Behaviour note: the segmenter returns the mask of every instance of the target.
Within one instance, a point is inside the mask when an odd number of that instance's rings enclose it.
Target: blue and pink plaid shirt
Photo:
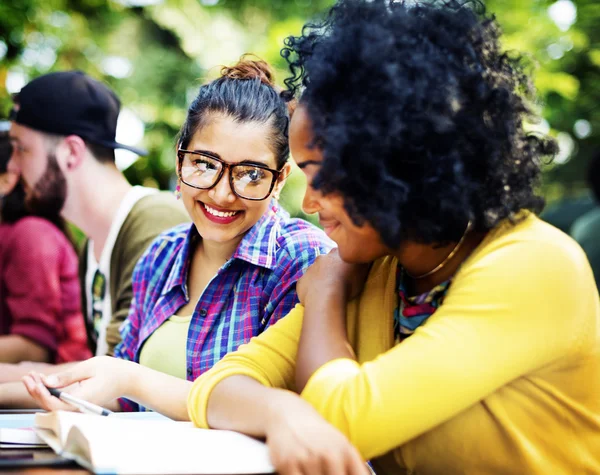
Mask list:
[[[225,263],[207,286],[195,308],[189,328],[187,340],[187,379],[192,381],[208,370],[224,356],[263,331],[288,313],[298,301],[295,284],[319,254],[327,253],[335,245],[321,230],[302,220],[292,218],[273,200],[270,208],[243,238],[233,256]],[[184,224],[160,234],[138,261],[133,274],[133,298],[129,314],[121,328],[122,341],[115,350],[115,357],[138,362],[141,348],[148,337],[188,301],[187,287],[191,242],[197,232],[193,224]],[[145,410],[131,401],[120,398],[122,409],[126,411]]]

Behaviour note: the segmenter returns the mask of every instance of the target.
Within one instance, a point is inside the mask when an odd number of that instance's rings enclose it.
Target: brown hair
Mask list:
[[[243,55],[238,62],[238,63],[232,66],[222,66],[220,73],[221,73],[221,77],[231,79],[259,79],[262,83],[275,89],[275,76],[273,70],[269,64],[263,60],[259,59],[246,59],[251,55]]]
[[[259,79],[264,84],[273,88],[287,103],[288,112],[291,119],[297,105],[297,100],[294,98],[288,98],[283,89],[276,85],[275,78],[275,74],[272,67],[265,61],[251,54],[246,54],[241,56],[239,62],[232,66],[222,66],[220,71],[221,77],[225,77],[231,79]],[[253,57],[256,59],[248,59]]]
[[[249,55],[243,55],[235,66],[222,66],[220,77],[200,87],[199,93],[188,109],[188,115],[180,133],[179,146],[185,149],[189,143],[194,133],[206,123],[206,118],[212,113],[222,114],[242,123],[247,122],[258,122],[270,127],[269,142],[276,158],[278,168],[282,168],[289,156],[288,133],[291,110],[290,105],[281,95],[281,90],[275,85],[273,69],[267,63],[259,58],[249,60]]]

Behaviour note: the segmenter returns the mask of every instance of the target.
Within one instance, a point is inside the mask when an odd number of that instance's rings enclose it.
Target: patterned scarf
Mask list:
[[[394,312],[394,335],[397,344],[409,336],[432,315],[443,302],[445,296],[453,278],[446,280],[429,291],[416,296],[408,297],[404,280],[404,271],[398,264],[397,273],[397,278],[398,306]]]

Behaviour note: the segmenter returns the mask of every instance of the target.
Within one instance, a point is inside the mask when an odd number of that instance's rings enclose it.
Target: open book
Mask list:
[[[12,448],[17,449],[25,449],[48,448],[48,446],[36,433],[34,429],[35,412],[44,412],[40,410],[25,412],[12,411],[9,413],[4,413],[0,414],[0,449]],[[171,420],[160,414],[153,412],[125,412],[123,413],[115,413],[114,417],[141,420]]]
[[[72,459],[94,473],[137,474],[261,474],[274,472],[265,443],[238,433],[229,431],[197,429],[190,422],[176,422],[169,420],[138,420],[109,416],[99,416],[70,412],[57,411],[52,413],[36,414],[35,421],[38,435],[57,453],[66,458]]]

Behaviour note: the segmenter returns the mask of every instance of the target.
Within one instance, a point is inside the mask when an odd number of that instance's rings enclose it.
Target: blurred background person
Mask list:
[[[189,220],[183,207],[171,193],[162,193],[153,188],[131,185],[116,167],[114,149],[127,148],[136,153],[145,152],[116,142],[117,119],[120,111],[120,101],[111,89],[81,72],[67,71],[40,76],[23,87],[15,99],[9,136],[14,149],[9,168],[22,176],[27,204],[51,203],[56,215],[60,214],[83,231],[86,238],[81,249],[79,267],[79,279],[82,291],[77,300],[83,310],[88,345],[92,354],[100,355],[111,354],[120,340],[119,327],[127,316],[132,298],[132,274],[135,264],[151,242],[164,230]],[[10,405],[24,389],[19,379],[29,370],[27,365],[11,366],[0,366],[0,382],[19,381],[13,385],[0,387],[0,406]],[[55,366],[46,366],[44,372],[54,372]]]
[[[77,272],[77,256],[68,236],[66,226],[53,200],[38,199],[27,206],[25,198],[26,194],[17,171],[7,168],[12,153],[12,149],[7,132],[0,132],[0,363],[18,363],[24,361],[58,363],[82,360],[92,356],[87,344],[86,331],[81,309],[80,290]]]
[[[581,216],[575,221],[571,230],[571,235],[583,248],[590,262],[596,280],[596,284],[600,289],[600,150],[592,159],[588,171],[588,183],[591,190],[596,201],[596,207]]]
[[[16,193],[11,196],[11,198],[8,197],[15,188],[19,180],[19,175],[13,170],[9,170],[7,166],[12,152],[12,148],[9,140],[7,131],[0,131],[0,219],[3,206],[9,199],[15,201],[17,196],[23,195],[22,186],[20,193]],[[24,200],[19,198],[19,203],[23,209],[24,207]],[[6,212],[15,212],[11,210],[17,210],[17,206],[13,206]]]

